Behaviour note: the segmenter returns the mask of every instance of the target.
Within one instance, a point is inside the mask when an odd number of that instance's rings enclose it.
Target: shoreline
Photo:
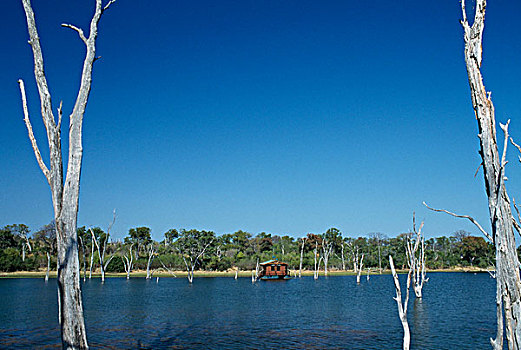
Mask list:
[[[0,272],[0,279],[13,278],[45,278],[46,271],[19,271],[15,272]],[[454,267],[456,268],[438,269],[427,269],[426,273],[449,272],[482,273],[486,273],[490,270],[474,267]],[[194,278],[215,277],[224,277],[235,278],[235,270],[229,270],[227,271],[194,271]],[[174,271],[175,277],[171,272],[163,271],[153,271],[152,278],[160,277],[163,278],[187,278],[187,271]],[[328,276],[354,276],[357,274],[350,270],[328,270]],[[146,278],[146,271],[140,270],[130,272],[130,278]],[[105,278],[126,278],[126,273],[107,273],[105,273]],[[244,271],[238,271],[238,277],[243,278],[251,278],[253,270],[248,270]],[[313,276],[313,270],[302,270],[302,276]],[[49,278],[57,278],[57,271],[49,271]],[[101,273],[98,271],[92,273],[92,278],[101,278]],[[375,270],[370,272],[370,276],[380,275],[379,271]],[[291,277],[295,277],[295,272],[298,277],[298,270],[291,270]],[[381,274],[386,275],[392,272],[389,270],[383,270]],[[407,273],[407,270],[396,270],[400,274]],[[320,271],[319,277],[325,277],[324,271]],[[364,271],[360,276],[366,276],[368,271]],[[83,280],[83,273],[81,273],[80,280]]]

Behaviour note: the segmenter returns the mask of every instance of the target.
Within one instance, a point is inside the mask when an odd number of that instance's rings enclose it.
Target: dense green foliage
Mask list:
[[[354,258],[357,252],[365,255],[364,266],[371,269],[388,268],[388,255],[392,254],[397,267],[405,267],[405,244],[408,233],[403,233],[391,239],[380,233],[372,233],[366,236],[356,237],[345,237],[337,228],[331,228],[322,234],[309,234],[300,238],[268,234],[263,232],[256,235],[240,230],[236,232],[217,236],[213,231],[185,230],[170,229],[164,235],[164,240],[157,242],[152,239],[150,228],[146,227],[131,228],[123,241],[107,242],[106,260],[113,256],[107,268],[107,272],[125,272],[124,255],[128,257],[132,246],[133,263],[132,269],[145,270],[150,259],[152,269],[185,270],[191,261],[199,269],[214,271],[223,271],[234,268],[241,270],[255,269],[257,261],[261,262],[275,257],[288,263],[291,269],[298,269],[303,247],[303,269],[313,269],[315,247],[321,256],[330,250],[328,269],[353,269]],[[6,226],[0,229],[0,271],[31,271],[47,268],[47,252],[51,257],[51,268],[55,267],[56,251],[56,235],[53,222],[31,235],[27,226],[18,224]],[[426,267],[433,269],[474,266],[483,268],[493,266],[495,259],[493,246],[481,237],[474,237],[463,231],[458,231],[449,236],[431,238],[425,241]],[[111,238],[99,227],[91,228],[79,227],[78,231],[81,267],[85,271],[89,268],[91,260],[95,270],[99,264],[96,248],[93,244],[92,235],[100,242]]]

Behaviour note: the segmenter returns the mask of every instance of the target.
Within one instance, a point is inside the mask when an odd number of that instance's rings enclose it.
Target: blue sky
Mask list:
[[[402,1],[140,1],[118,0],[103,17],[99,28],[98,53],[103,58],[95,63],[92,91],[84,121],[84,159],[81,183],[79,225],[108,225],[115,207],[118,214],[114,230],[115,239],[124,237],[130,227],[148,225],[157,240],[170,228],[200,228],[222,233],[241,230],[298,236],[335,226],[350,237],[379,231],[392,236],[410,229],[413,210],[424,223],[427,236],[448,235],[461,228],[479,234],[468,222],[426,211],[421,202],[471,215],[489,228],[488,211],[481,173],[473,178],[479,163],[477,125],[473,115],[463,55],[460,2],[444,0],[432,2]],[[40,116],[24,14],[20,1],[1,1],[0,99],[2,127],[0,131],[0,224],[27,223],[33,231],[53,219],[50,192],[34,158],[23,121],[17,79],[26,81],[32,121],[44,158],[48,157],[45,133]],[[521,142],[520,85],[521,34],[518,29],[520,2],[498,0],[487,5],[483,70],[487,89],[492,91],[498,121],[512,119],[510,133]],[[94,0],[33,0],[54,106],[63,100],[66,113],[71,111],[78,85],[84,49],[75,32],[59,26],[69,22],[87,30]],[[513,149],[509,149],[508,190],[513,197],[520,193],[521,166]]]

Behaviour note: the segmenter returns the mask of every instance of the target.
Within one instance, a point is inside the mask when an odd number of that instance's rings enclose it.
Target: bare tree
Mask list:
[[[94,257],[94,253],[95,245],[94,240],[95,242],[95,237],[93,236],[91,236],[91,251],[90,258],[89,275],[89,281],[92,277],[93,261]]]
[[[303,259],[304,250],[305,242],[307,238],[308,237],[302,237],[301,240],[302,240],[301,251],[300,257],[299,272],[299,278],[301,278],[302,269]]]
[[[108,229],[105,235],[102,231],[97,238],[92,228],[89,228],[92,236],[92,239],[97,249],[100,267],[101,274],[101,278],[102,284],[105,280],[105,272],[109,264],[115,256],[113,253],[107,260],[106,257],[106,250],[108,242],[110,238],[110,232],[115,222],[116,217],[116,213],[114,209],[113,216],[113,221],[109,224]]]
[[[152,243],[151,242],[147,247],[147,253],[148,257],[147,264],[147,272],[146,279],[151,279],[150,267],[152,262],[154,259],[156,253],[153,241]]]
[[[472,217],[465,215],[458,215],[442,209],[435,210],[444,212],[454,216],[468,219],[476,225],[484,235],[494,243],[496,250],[496,284],[497,330],[496,339],[491,339],[491,344],[494,349],[503,349],[503,318],[505,323],[508,348],[517,350],[521,349],[521,281],[514,232],[514,228],[519,232],[521,228],[512,215],[512,209],[505,185],[506,152],[508,143],[508,122],[504,125],[500,125],[505,134],[502,157],[500,159],[496,136],[496,126],[494,106],[491,99],[491,93],[486,91],[481,71],[483,34],[486,5],[486,0],[476,0],[473,23],[471,27],[468,23],[465,4],[465,0],[461,0],[462,18],[461,22],[464,32],[465,47],[464,52],[472,103],[476,119],[478,123],[481,156],[492,231],[491,236]]]
[[[357,246],[351,246],[352,250],[353,266],[353,270],[355,274],[358,272],[359,251],[359,247]]]
[[[96,0],[95,12],[90,22],[90,31],[87,38],[82,29],[67,23],[62,26],[75,30],[86,47],[86,55],[84,60],[79,91],[70,117],[68,161],[65,182],[64,177],[61,142],[62,103],[58,109],[58,118],[57,122],[53,113],[51,97],[44,70],[44,62],[34,15],[30,0],[22,0],[34,59],[34,73],[40,98],[42,118],[46,129],[50,155],[50,169],[46,166],[36,142],[29,118],[24,82],[20,78],[19,82],[26,125],[36,159],[51,189],[57,233],[58,257],[58,293],[59,319],[61,327],[62,343],[63,348],[88,348],[79,280],[79,267],[77,233],[77,220],[79,197],[79,186],[83,151],[82,142],[82,123],[91,87],[93,65],[96,58],[96,40],[98,33],[98,24],[102,15],[115,0],[110,0],[104,7],[101,0]]]
[[[341,246],[341,256],[342,266],[342,270],[345,271],[345,256],[344,251],[345,243],[342,239]]]
[[[51,259],[50,256],[49,252],[46,252],[47,260],[47,267],[46,271],[45,280],[47,282],[49,278],[50,262]]]
[[[333,228],[328,230],[327,231],[326,233],[322,235],[322,255],[324,263],[324,275],[327,276],[328,274],[328,266],[329,258],[335,246],[335,239],[337,239],[339,232],[337,229]]]
[[[423,222],[421,224],[418,231],[416,229],[415,220],[415,216],[413,213],[413,231],[407,235],[406,248],[406,254],[409,268],[412,272],[413,288],[415,294],[417,298],[422,298],[422,291],[423,285],[429,280],[426,278],[425,265],[425,241],[422,234]]]
[[[393,298],[397,303],[400,321],[401,321],[404,332],[403,343],[403,350],[409,350],[410,344],[410,332],[407,317],[407,313],[409,297],[409,293],[412,271],[410,268],[407,277],[405,297],[403,304],[402,303],[402,297],[400,285],[399,281],[398,276],[395,269],[393,259],[390,254],[389,256],[390,265],[395,287],[396,293],[396,297]]]
[[[313,252],[314,254],[314,278],[316,281],[319,277],[320,264],[323,258],[322,256],[317,260],[320,254],[318,252],[318,241],[316,241],[315,244]]]
[[[129,251],[128,254],[123,255],[122,259],[123,261],[125,271],[127,280],[129,279],[133,264],[133,259],[132,248],[134,244],[133,242],[129,247]]]
[[[364,256],[363,252],[360,258],[360,259],[356,265],[357,265],[357,276],[356,280],[357,284],[360,284],[360,277],[363,270],[363,262]],[[358,249],[357,251],[357,258],[358,256]]]

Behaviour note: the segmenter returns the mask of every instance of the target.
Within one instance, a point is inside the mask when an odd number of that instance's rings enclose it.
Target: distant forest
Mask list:
[[[224,271],[231,269],[254,270],[258,261],[264,261],[275,257],[288,263],[291,270],[298,270],[302,254],[302,269],[314,270],[315,256],[324,264],[325,254],[329,270],[355,270],[360,258],[364,254],[363,267],[374,271],[389,268],[388,255],[392,255],[398,268],[406,268],[406,239],[412,233],[403,233],[394,238],[390,238],[380,232],[358,237],[345,237],[337,228],[332,228],[321,234],[309,234],[299,238],[262,233],[256,235],[240,230],[236,232],[218,236],[212,231],[173,229],[166,232],[162,241],[158,242],[151,239],[151,230],[147,227],[131,228],[123,241],[111,240],[110,234],[98,227],[92,228],[78,227],[80,265],[84,273],[99,270],[101,261],[105,272],[126,272],[130,270],[161,269],[184,270],[193,265],[195,270]],[[57,243],[55,225],[51,223],[32,233],[25,224],[8,225],[0,229],[0,271],[6,272],[21,271],[38,271],[49,267],[53,271],[56,265]],[[461,229],[448,236],[425,239],[426,268],[431,269],[441,269],[473,266],[483,268],[495,265],[495,251],[493,245],[482,238],[473,236]]]

